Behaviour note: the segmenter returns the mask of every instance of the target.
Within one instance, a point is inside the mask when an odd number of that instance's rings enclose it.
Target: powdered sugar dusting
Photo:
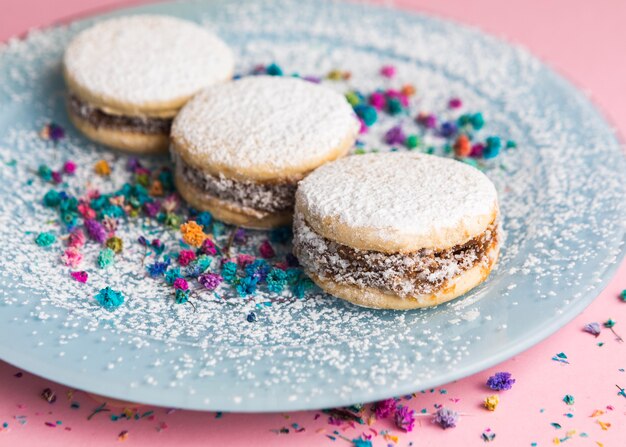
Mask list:
[[[391,153],[387,154],[370,154],[345,158],[325,165],[300,182],[297,197],[313,219],[323,220],[329,218],[336,219],[353,229],[366,228],[375,230],[381,239],[393,240],[396,234],[418,238],[462,227],[466,221],[472,222],[481,217],[491,215],[497,203],[497,193],[491,181],[478,170],[460,162],[439,157],[412,153]]]
[[[144,221],[121,225],[120,235],[128,245],[113,269],[101,270],[94,266],[95,251],[85,253],[90,278],[86,285],[77,284],[60,265],[58,245],[43,249],[32,242],[37,231],[58,231],[54,213],[39,204],[48,187],[32,174],[42,162],[56,168],[68,158],[77,162],[77,172],[63,188],[74,193],[89,183],[108,192],[127,180],[126,157],[90,143],[73,130],[66,119],[61,63],[64,46],[86,23],[36,32],[23,41],[12,41],[0,51],[0,237],[3,244],[0,260],[0,357],[100,394],[161,405],[203,409],[262,411],[325,407],[404,394],[452,380],[504,359],[541,339],[582,310],[612,271],[611,267],[622,254],[626,222],[625,162],[613,133],[580,93],[523,51],[469,29],[430,18],[349,3],[260,1],[158,4],[143,7],[140,12],[173,13],[199,21],[225,39],[237,54],[238,72],[247,73],[258,63],[278,62],[286,72],[322,76],[334,67],[353,72],[349,82],[324,82],[341,93],[354,88],[369,92],[385,83],[395,87],[411,81],[419,90],[407,116],[383,117],[360,139],[367,150],[388,151],[381,135],[400,122],[407,132],[420,132],[412,117],[421,109],[454,118],[445,106],[452,95],[462,98],[467,111],[482,111],[487,122],[484,132],[511,137],[520,145],[484,167],[497,188],[505,234],[500,261],[486,283],[457,301],[425,311],[398,312],[361,309],[317,292],[303,300],[261,292],[250,301],[234,296],[205,296],[193,307],[174,304],[160,282],[147,278],[139,262],[142,254],[131,241],[142,235],[161,238],[170,248],[177,245],[177,234]],[[114,312],[103,311],[92,298],[105,285],[125,291],[126,303]],[[38,130],[51,119],[67,128],[68,137],[55,146],[38,138]],[[93,175],[92,166],[101,157],[110,161],[114,171],[108,180]],[[253,252],[268,233],[250,231],[250,240],[238,250]],[[377,70],[387,63],[395,65],[399,74],[392,80],[381,79]],[[440,143],[435,135],[424,136],[425,146]],[[249,324],[245,316],[254,308],[258,321]],[[292,249],[285,244],[274,246],[280,256]],[[284,302],[264,303],[281,298]]]
[[[105,100],[113,100],[138,106],[173,101],[188,97],[201,89],[214,83],[226,80],[232,75],[234,62],[231,51],[220,39],[193,23],[166,16],[143,15],[125,17],[108,20],[82,32],[69,45],[64,57],[65,67],[78,85]]]
[[[217,165],[243,172],[260,168],[279,177],[284,169],[297,169],[303,165],[308,166],[316,160],[324,159],[343,143],[356,136],[358,123],[348,102],[339,94],[330,89],[299,79],[264,76],[255,76],[207,89],[189,102],[175,119],[172,131],[173,138],[186,144],[185,151],[201,157],[206,166]]]

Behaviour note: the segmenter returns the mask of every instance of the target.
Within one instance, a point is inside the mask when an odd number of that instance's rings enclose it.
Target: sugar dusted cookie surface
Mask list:
[[[342,95],[332,90],[300,79],[264,76],[253,76],[207,89],[195,97],[185,106],[174,122],[172,136],[177,152],[190,164],[198,168],[242,179],[268,180],[280,178],[297,178],[324,163],[346,153],[355,141],[359,126],[351,107]]]
[[[167,16],[149,15],[138,15],[111,19],[99,23],[79,33],[67,47],[64,57],[65,76],[71,89],[82,98],[92,103],[108,107],[118,112],[157,113],[173,115],[177,109],[197,91],[214,83],[226,80],[232,76],[234,63],[231,50],[218,38],[194,23]]]

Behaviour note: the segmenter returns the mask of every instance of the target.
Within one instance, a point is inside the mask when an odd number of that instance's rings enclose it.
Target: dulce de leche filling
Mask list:
[[[80,99],[75,95],[70,95],[68,102],[71,112],[82,119],[88,122],[93,126],[97,128],[101,127],[125,131],[147,134],[158,134],[169,135],[173,119],[171,118],[163,118],[121,115],[115,115],[107,113],[101,109]]]
[[[489,262],[489,251],[498,241],[498,225],[495,221],[480,235],[463,244],[444,250],[423,249],[412,253],[389,254],[380,252],[355,249],[329,240],[315,232],[307,223],[301,213],[296,211],[294,218],[294,251],[305,270],[321,278],[341,284],[374,288],[404,297],[435,293],[445,287],[447,282],[478,264]]]
[[[189,165],[180,157],[175,157],[177,171],[187,182],[208,195],[233,204],[241,208],[246,208],[262,214],[285,212],[293,210],[297,182],[260,182],[236,180],[220,174],[216,176]]]

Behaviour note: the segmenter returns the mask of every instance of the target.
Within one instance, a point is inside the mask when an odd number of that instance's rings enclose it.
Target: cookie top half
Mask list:
[[[71,91],[83,99],[110,113],[170,117],[193,95],[205,87],[231,78],[234,70],[234,59],[231,51],[224,42],[208,31],[193,23],[172,17],[155,15],[134,15],[103,21],[81,32],[71,41],[64,54],[64,75]]]
[[[172,150],[189,165],[215,175],[220,174],[237,179],[258,181],[277,180],[297,180],[326,161],[335,159],[345,154],[355,141],[359,128],[358,122],[350,105],[341,94],[323,86],[295,78],[264,76],[252,76],[222,85],[210,87],[190,100],[177,116],[172,127]]]
[[[330,240],[354,248],[390,253],[408,253],[423,249],[445,249],[462,244],[484,232],[498,217],[497,191],[491,181],[480,171],[466,164],[450,159],[416,153],[381,153],[351,156],[322,166],[300,182],[296,195],[296,212],[301,213],[314,231]]]

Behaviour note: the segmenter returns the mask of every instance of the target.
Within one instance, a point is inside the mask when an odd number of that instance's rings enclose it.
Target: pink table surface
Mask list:
[[[544,446],[565,443],[569,446],[626,446],[626,396],[619,395],[616,385],[626,388],[626,343],[621,343],[605,328],[597,339],[581,330],[585,323],[616,320],[615,331],[626,336],[626,304],[617,297],[626,286],[626,262],[623,262],[613,280],[587,310],[557,333],[533,348],[491,369],[431,391],[419,393],[405,403],[415,410],[432,412],[436,403],[462,412],[458,427],[444,431],[427,417],[420,417],[412,433],[401,433],[389,420],[377,421],[370,425],[330,425],[327,416],[317,411],[276,414],[223,414],[169,410],[161,408],[141,407],[139,413],[155,412],[140,419],[111,421],[110,413],[101,413],[88,421],[87,417],[98,404],[84,393],[76,390],[70,400],[68,387],[19,371],[16,367],[0,362],[0,446],[16,445],[81,446],[113,445],[123,441],[119,434],[127,430],[126,444],[139,446],[175,444],[179,445],[280,446],[348,446],[352,443],[334,435],[335,430],[348,439],[385,430],[398,437],[397,442],[379,435],[372,438],[374,446],[413,446],[483,445],[482,434],[487,429],[496,434],[493,444],[504,446]],[[626,66],[623,58],[626,47],[626,2],[617,0],[594,2],[579,0],[532,0],[516,1],[482,0],[442,0],[435,3],[424,0],[400,0],[395,3],[398,7],[431,13],[473,25],[527,47],[588,92],[622,134],[626,133]],[[0,41],[22,34],[30,28],[46,26],[69,17],[129,4],[118,0],[0,0]],[[495,412],[489,412],[480,405],[484,398],[493,393],[485,385],[486,379],[496,371],[510,371],[516,380],[512,390],[498,393],[501,401]],[[51,388],[59,397],[52,405],[38,397],[44,388]],[[569,364],[553,361],[552,357],[561,351],[567,354]],[[561,400],[567,394],[574,395],[575,403],[569,406]],[[71,402],[79,404],[80,408],[71,408]]]

